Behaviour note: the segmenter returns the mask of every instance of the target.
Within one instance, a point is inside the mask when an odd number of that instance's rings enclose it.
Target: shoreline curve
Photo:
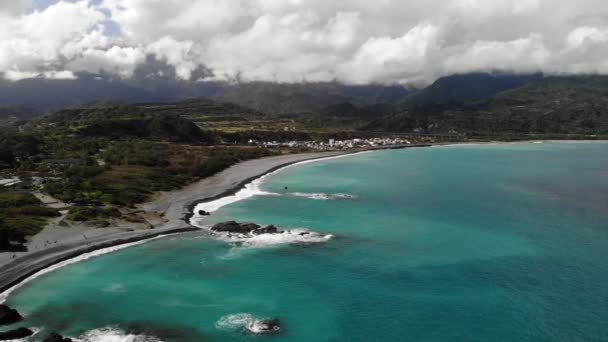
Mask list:
[[[178,190],[163,193],[160,199],[142,205],[145,211],[156,211],[161,213],[168,219],[166,223],[144,233],[140,231],[98,237],[97,241],[90,241],[86,244],[81,242],[39,251],[18,258],[7,264],[0,266],[0,303],[4,302],[12,291],[34,279],[36,275],[56,265],[100,250],[127,245],[169,235],[201,231],[201,229],[189,223],[194,214],[193,210],[197,205],[234,195],[250,183],[269,174],[297,164],[328,159],[356,154],[364,152],[393,149],[402,149],[424,147],[431,147],[431,144],[385,146],[348,151],[322,152],[317,152],[269,157],[245,161],[232,166],[213,176],[201,180]],[[215,186],[214,182],[218,178],[224,180]],[[248,167],[256,164],[255,168]],[[211,194],[206,197],[204,193]]]

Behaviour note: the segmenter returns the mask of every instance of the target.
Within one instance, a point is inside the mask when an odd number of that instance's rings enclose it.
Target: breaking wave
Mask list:
[[[328,200],[349,199],[356,199],[359,197],[356,195],[340,193],[333,194],[317,193],[307,193],[295,192],[293,193],[288,193],[288,195],[298,197],[302,197],[311,199],[316,200]]]
[[[268,331],[262,330],[263,322],[264,318],[258,318],[248,313],[238,313],[224,316],[217,321],[215,325],[217,329],[225,331],[234,331],[245,330],[255,334],[263,333]],[[273,331],[277,331],[281,328],[276,327]]]
[[[254,322],[256,318],[252,315],[248,313],[238,313],[236,314],[232,314],[221,317],[215,324],[216,328],[220,330],[231,331],[239,330],[250,324]]]
[[[162,340],[156,337],[144,335],[130,334],[116,328],[107,327],[107,328],[96,329],[86,332],[82,335],[74,340],[78,342],[163,342]]]
[[[357,154],[367,153],[370,151],[363,151],[357,153],[340,155],[329,157],[303,161],[288,165],[277,170],[266,174],[258,178],[247,184],[243,188],[233,195],[220,198],[212,201],[201,203],[195,206],[193,213],[192,224],[201,228],[202,228],[200,221],[204,220],[204,216],[197,214],[202,210],[211,213],[216,211],[225,206],[254,196],[261,195],[279,196],[282,194],[264,191],[261,188],[261,184],[269,177],[285,170],[291,167],[325,160],[336,159],[351,156]],[[339,194],[332,195],[337,196],[341,195],[346,196],[351,196],[353,195]],[[341,197],[335,197],[336,199]]]
[[[321,243],[329,241],[334,236],[331,234],[324,234],[310,231],[306,229],[294,229],[290,230],[286,230],[280,233],[268,234],[258,234],[260,235],[248,234],[220,233],[215,234],[222,239],[239,247],[252,248],[266,247],[268,246],[286,244],[306,244]]]
[[[41,330],[42,329],[36,328],[30,328],[30,329],[33,333],[32,335],[26,338],[20,339],[5,340],[8,342],[25,342],[29,341],[29,339],[37,335]]]
[[[255,196],[260,195],[272,195],[277,196],[280,194],[269,192],[263,191],[260,187],[263,181],[270,173],[249,183],[242,189],[233,195],[224,197],[213,201],[198,204],[194,209],[194,217],[198,219],[203,218],[197,213],[201,210],[209,212],[214,212],[223,207],[224,206]]]

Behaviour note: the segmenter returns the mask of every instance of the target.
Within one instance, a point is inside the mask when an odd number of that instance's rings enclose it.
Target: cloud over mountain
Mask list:
[[[498,70],[518,72],[575,73],[608,73],[608,3],[598,0],[579,0],[575,2],[562,0],[428,0],[423,2],[406,0],[350,0],[346,1],[308,0],[94,0],[51,1],[49,6],[38,7],[33,1],[5,1],[0,4],[0,69],[4,77],[13,80],[41,75],[48,78],[72,78],[80,70],[130,79],[137,68],[152,58],[172,67],[176,78],[195,81],[201,77],[217,80],[261,80],[287,82],[340,80],[349,83],[428,83],[440,76],[455,73]]]

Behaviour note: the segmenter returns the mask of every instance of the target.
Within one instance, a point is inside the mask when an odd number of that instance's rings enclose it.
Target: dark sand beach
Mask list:
[[[179,190],[162,193],[157,200],[141,205],[144,211],[161,215],[165,219],[152,229],[137,229],[128,224],[114,226],[107,228],[94,228],[82,225],[74,225],[70,227],[61,227],[56,221],[52,223],[27,243],[28,251],[21,253],[6,252],[0,254],[0,292],[6,291],[40,271],[50,266],[96,250],[148,239],[163,235],[189,232],[198,230],[187,222],[193,206],[199,202],[230,195],[252,180],[267,173],[288,165],[307,160],[338,156],[353,152],[320,152],[277,156],[247,161],[235,165],[213,176],[187,186]]]
[[[423,147],[432,146],[426,145],[383,146],[358,150],[305,153],[275,156],[245,161],[234,165],[211,177],[206,178],[178,190],[160,193],[159,199],[140,205],[141,209],[153,216],[163,218],[151,229],[143,229],[128,223],[119,224],[106,228],[95,228],[83,225],[73,225],[69,227],[60,226],[57,219],[27,243],[28,251],[20,253],[6,252],[0,254],[0,294],[19,284],[44,269],[61,262],[98,250],[153,238],[158,236],[190,232],[200,230],[188,223],[194,207],[199,203],[209,201],[234,194],[246,184],[259,177],[289,165],[300,162],[333,157],[372,150]]]

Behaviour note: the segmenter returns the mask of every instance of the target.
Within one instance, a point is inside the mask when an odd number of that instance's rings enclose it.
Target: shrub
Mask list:
[[[87,207],[71,207],[67,215],[66,219],[73,221],[80,222],[98,220],[100,219],[117,218],[121,217],[121,213],[116,208],[108,207],[110,208]]]

